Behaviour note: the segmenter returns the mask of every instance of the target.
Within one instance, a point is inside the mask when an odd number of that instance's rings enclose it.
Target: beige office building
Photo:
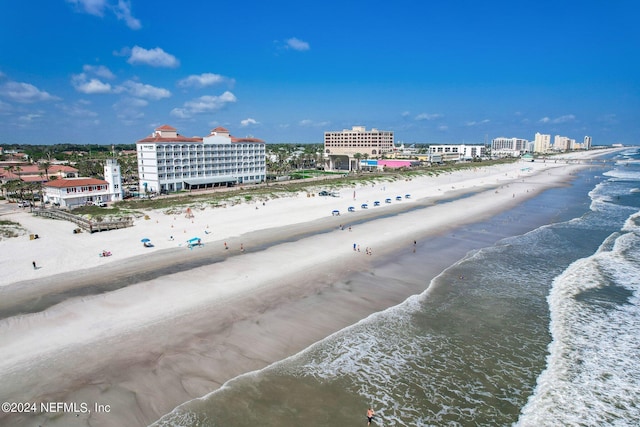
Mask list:
[[[385,153],[392,152],[394,148],[394,136],[393,131],[383,131],[373,128],[368,132],[364,126],[354,126],[351,130],[347,129],[340,131],[329,131],[324,133],[324,152],[327,159],[326,165],[329,170],[342,170],[349,171],[359,169],[359,158],[377,158]]]

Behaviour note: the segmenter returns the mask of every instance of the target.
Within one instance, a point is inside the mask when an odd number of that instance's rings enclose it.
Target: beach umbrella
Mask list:
[[[150,239],[148,238],[145,238],[141,239],[141,242],[146,243],[146,242],[150,242]]]

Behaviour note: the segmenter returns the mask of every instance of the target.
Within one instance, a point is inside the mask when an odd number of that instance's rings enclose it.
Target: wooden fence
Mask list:
[[[131,217],[127,217],[117,220],[104,220],[100,221],[87,219],[62,210],[54,209],[34,209],[32,213],[35,215],[49,218],[69,221],[76,224],[80,228],[91,233],[111,230],[116,229],[125,228],[133,226],[133,220]]]

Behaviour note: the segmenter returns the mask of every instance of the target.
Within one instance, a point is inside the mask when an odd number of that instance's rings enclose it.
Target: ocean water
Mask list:
[[[379,312],[317,343],[298,354],[259,371],[237,377],[215,392],[182,405],[153,424],[159,426],[366,426],[365,410],[371,406],[376,412],[374,426],[635,426],[640,425],[640,238],[640,149],[629,149],[616,155],[607,168],[583,170],[570,187],[550,190],[481,226],[498,226],[503,221],[522,221],[528,210],[553,209],[552,222],[520,235],[508,237],[472,252],[424,285],[425,291],[392,308]],[[414,257],[404,257],[379,268],[378,274],[365,280],[384,280],[389,287],[397,280],[421,281],[420,269],[430,252],[419,245]],[[473,228],[459,232],[479,232]]]

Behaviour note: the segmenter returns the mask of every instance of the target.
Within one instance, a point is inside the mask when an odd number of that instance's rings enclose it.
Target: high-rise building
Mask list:
[[[264,182],[266,176],[266,158],[264,141],[256,138],[238,138],[230,135],[229,131],[222,127],[215,128],[205,137],[186,137],[179,134],[175,128],[165,125],[155,129],[153,134],[136,142],[139,180],[142,192],[158,193],[223,186],[232,186],[236,184]]]
[[[352,129],[345,129],[342,131],[329,131],[324,133],[324,152],[328,159],[328,170],[351,170],[358,169],[359,165],[358,157],[367,158],[375,158],[385,153],[393,151],[394,147],[394,136],[393,131],[381,131],[374,128],[369,131],[363,126],[353,126]]]
[[[551,151],[551,134],[541,134],[537,132],[535,135],[534,143],[534,147],[533,149],[535,153],[539,153],[543,154]]]
[[[553,150],[558,151],[567,151],[572,148],[571,139],[565,136],[555,135],[554,138]]]
[[[493,156],[502,157],[506,156],[513,157],[517,157],[523,154],[528,151],[529,141],[519,138],[510,138],[500,137],[492,140],[491,147],[491,155]]]
[[[585,136],[582,148],[586,150],[590,150],[592,146],[592,137],[590,136]]]

